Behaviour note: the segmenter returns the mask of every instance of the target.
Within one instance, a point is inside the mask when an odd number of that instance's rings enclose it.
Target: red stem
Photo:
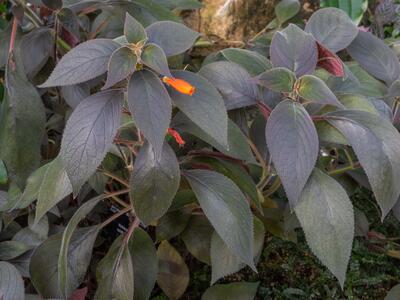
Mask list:
[[[11,55],[11,54],[14,50],[16,37],[18,25],[18,21],[16,17],[14,17],[13,20],[12,30],[11,34],[9,50],[9,55]]]

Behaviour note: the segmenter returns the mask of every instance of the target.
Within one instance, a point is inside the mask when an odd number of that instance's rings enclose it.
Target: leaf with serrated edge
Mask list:
[[[296,214],[305,233],[307,242],[313,252],[319,259],[335,276],[343,287],[345,279],[346,271],[350,257],[354,235],[354,215],[352,205],[345,191],[339,183],[318,169],[314,169],[302,193],[299,201],[295,209]]]
[[[253,259],[253,240],[252,236],[253,230],[253,217],[248,203],[245,197],[239,188],[229,179],[221,174],[213,171],[203,170],[192,170],[184,172],[184,174],[197,198],[205,214],[219,235],[223,240],[233,254],[234,254],[254,270],[256,270]]]
[[[317,132],[311,118],[303,106],[290,100],[285,100],[277,105],[269,117],[266,128],[266,138],[269,151],[275,168],[280,178],[292,208],[295,206],[306,183],[314,167],[317,160],[319,149],[319,144]]]
[[[119,45],[118,43],[108,39],[95,39],[82,43],[63,56],[63,57],[56,66],[49,78],[43,84],[39,86],[41,88],[71,85],[81,83],[95,78],[103,74],[107,71],[108,62],[113,52],[117,49]]]
[[[67,122],[62,141],[60,153],[61,158],[74,190],[75,196],[82,186],[96,170],[109,150],[119,127],[122,111],[122,106],[124,95],[121,90],[108,90],[93,95],[87,98],[79,104],[70,117]]]

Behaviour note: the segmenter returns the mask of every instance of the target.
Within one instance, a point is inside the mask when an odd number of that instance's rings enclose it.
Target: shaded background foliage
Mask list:
[[[400,74],[398,59],[381,41],[356,29],[359,24],[383,39],[397,52],[397,3],[390,1],[369,4],[365,1],[321,1],[321,7],[336,7],[344,11],[331,10],[332,20],[317,12],[303,31],[305,21],[319,3],[245,1],[205,2],[199,18],[197,9],[203,5],[196,1],[80,1],[27,1],[3,2],[0,7],[1,16],[0,65],[3,69],[0,90],[2,97],[1,123],[0,200],[0,290],[7,299],[23,299],[24,290],[31,297],[38,293],[45,298],[91,298],[146,299],[180,298],[231,299],[243,294],[243,298],[306,299],[335,298],[380,299],[399,282],[398,207],[381,223],[396,202],[398,196],[396,151],[374,149],[380,163],[377,167],[363,148],[376,143],[376,134],[389,149],[398,149],[397,133],[387,120],[398,125],[398,78]],[[324,200],[333,206],[344,203],[331,234],[337,229],[334,251],[340,255],[333,261],[328,249],[318,249],[327,231],[319,233],[321,221],[309,224],[318,208],[324,216],[324,206],[317,202],[313,209],[304,206],[321,185],[332,193]],[[303,152],[302,183],[287,165],[290,155],[277,158],[295,137],[281,139],[293,130],[308,134]],[[343,291],[325,264],[343,284],[352,237],[351,210],[345,189],[355,207],[355,239]],[[197,88],[193,96],[186,85],[175,85],[163,76],[183,79]],[[75,143],[83,135],[95,146],[82,151]],[[289,213],[284,188],[305,232],[304,236],[294,215]],[[290,110],[306,120],[299,130],[291,119]],[[282,101],[282,95],[311,101],[306,107],[288,100]],[[270,155],[278,175],[267,177],[262,162],[272,169]],[[355,122],[365,131],[347,131],[346,122]],[[204,37],[183,26],[181,16],[190,27],[208,34]],[[243,222],[226,227],[230,214]],[[312,171],[318,156],[317,166],[336,178]],[[137,216],[128,215],[130,204],[127,187]],[[253,256],[258,261],[256,274],[248,267],[239,272],[246,264],[254,269]],[[11,59],[7,52],[14,37],[16,42]],[[327,25],[336,26],[336,35],[326,30]],[[19,20],[18,28],[9,21],[13,15]],[[127,77],[127,103],[122,88]],[[333,118],[328,122],[317,118],[324,114]],[[366,131],[367,143],[356,138]],[[264,137],[265,116],[268,120],[266,142]],[[322,263],[317,263],[305,240]],[[309,114],[313,115],[316,126],[307,121]],[[222,199],[227,204],[219,208],[215,203]],[[253,222],[246,197],[256,217]],[[388,297],[398,297],[396,286]],[[371,185],[359,165],[365,166]],[[139,71],[129,76],[139,61]],[[318,138],[321,142],[323,155],[319,155]],[[388,166],[393,167],[393,174],[386,174]],[[358,112],[335,111],[346,108]],[[85,61],[96,56],[98,61]],[[82,153],[77,161],[76,150]]]

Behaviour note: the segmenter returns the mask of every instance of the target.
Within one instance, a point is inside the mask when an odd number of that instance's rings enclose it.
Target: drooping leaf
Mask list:
[[[24,283],[22,278],[20,274],[16,268],[11,264],[6,262],[0,261],[0,294],[4,299],[11,300],[19,300],[24,299]]]
[[[140,23],[128,13],[126,13],[125,21],[124,26],[124,35],[129,43],[137,44],[137,43],[142,41],[146,39],[147,38],[147,34],[145,29],[142,25],[141,23]]]
[[[224,103],[222,98],[216,89],[205,79],[201,76],[197,74],[185,71],[178,71],[173,72],[173,76],[187,81],[196,88],[195,93],[191,96],[180,93],[170,88],[168,88],[170,94],[173,101],[178,108],[194,123],[210,136],[224,146],[227,146],[228,134],[228,117]]]
[[[134,73],[129,82],[128,91],[128,100],[129,108],[132,114],[136,124],[153,147],[156,154],[156,158],[160,156],[163,146],[164,140],[171,118],[172,107],[170,98],[167,91],[161,81],[155,74],[148,70],[143,70]]]
[[[328,49],[335,53],[347,47],[356,38],[358,31],[356,26],[344,11],[333,7],[321,9],[312,14],[306,25],[305,30],[313,35],[315,39]]]
[[[145,300],[149,299],[157,278],[158,266],[157,253],[152,240],[144,230],[136,228],[129,242],[129,249],[132,259],[134,275],[134,300]]]
[[[17,61],[15,71],[9,66],[6,71],[6,93],[0,107],[0,156],[6,166],[10,180],[14,181],[22,189],[26,180],[31,173],[39,166],[41,155],[41,142],[45,132],[45,109],[39,94],[33,85],[24,76],[19,61]]]
[[[111,87],[129,76],[129,74],[134,72],[136,67],[137,58],[133,51],[129,48],[124,46],[119,48],[113,52],[108,63],[108,69],[107,80],[103,89],[107,89]]]
[[[62,162],[60,158],[58,157],[50,163],[46,170],[42,180],[36,188],[37,194],[37,200],[35,222],[36,223],[52,208],[60,201],[72,192],[72,187],[69,179]]]
[[[86,202],[82,205],[79,208],[72,217],[65,229],[62,236],[60,250],[58,258],[58,280],[60,289],[65,298],[69,298],[74,291],[80,284],[86,272],[87,265],[74,266],[77,270],[72,269],[73,273],[69,273],[71,270],[70,265],[75,261],[69,261],[69,257],[68,253],[70,248],[71,240],[76,229],[80,221],[84,219],[89,212],[104,198],[100,196]],[[94,227],[91,236],[95,239],[101,227]],[[88,257],[86,261],[90,262],[90,257]],[[91,255],[91,250],[86,254]],[[80,272],[75,272],[80,269]]]
[[[111,146],[120,124],[122,109],[122,105],[124,96],[122,90],[108,90],[93,95],[87,98],[78,105],[68,120],[63,136],[60,153],[64,166],[73,187],[74,194],[77,194],[82,186],[90,177],[95,171],[102,161]]]
[[[381,40],[368,32],[359,31],[357,36],[349,46],[347,50],[354,60],[356,60],[362,68],[375,77],[385,82],[388,86],[400,77],[400,64],[398,59],[394,52]]]
[[[294,72],[297,76],[301,76],[305,74],[311,74],[315,69],[317,64],[318,52],[314,38],[309,34],[305,32],[295,25],[291,24],[288,27],[281,31],[276,32],[273,37],[270,48],[270,58],[274,67],[284,67]]]
[[[49,238],[36,248],[32,256],[29,268],[32,283],[41,296],[45,298],[64,298],[59,286],[58,279],[58,259],[60,251],[62,239],[62,233],[58,233]],[[83,228],[76,231],[71,239],[68,254],[68,271],[75,285],[75,289],[82,283],[80,282],[84,277],[87,268],[90,262],[92,249],[99,229],[95,226],[93,227]]]
[[[300,11],[300,6],[301,8],[300,2],[297,0],[281,0],[275,7],[275,13],[279,23],[282,24],[293,17]]]
[[[218,284],[208,288],[202,296],[201,300],[228,300],[235,299],[248,300],[252,300],[255,298],[259,284],[258,282],[254,283],[246,282],[234,282],[236,283],[222,284]]]
[[[188,225],[184,231],[181,236],[189,252],[196,258],[200,261],[210,265],[211,264],[210,253],[211,241],[211,237],[214,231],[212,226],[206,217],[202,216],[197,216],[195,215],[191,217]]]
[[[249,205],[245,197],[238,187],[229,179],[222,175],[213,171],[203,170],[191,170],[184,173],[197,198],[205,214],[219,235],[233,254],[240,258],[240,260],[255,270],[253,258],[253,238],[252,240],[253,225],[252,216]]]
[[[296,81],[297,94],[306,100],[322,104],[327,104],[335,106],[343,109],[343,105],[339,101],[335,95],[329,88],[324,81],[317,77],[312,75],[305,75],[301,77]]]
[[[368,1],[366,0],[321,0],[320,4],[322,8],[329,7],[333,7],[338,8],[346,12],[348,16],[352,19],[352,20],[357,26],[361,21],[363,16],[368,7]]]
[[[114,242],[105,256],[99,263],[96,272],[98,287],[94,299],[99,300],[117,299],[124,300],[132,300],[134,296],[134,275],[131,255],[127,244],[123,242],[121,238],[117,238]]]
[[[158,159],[155,155],[154,150],[148,142],[141,149],[136,159],[130,181],[131,190],[130,194],[132,204],[139,219],[147,225],[154,220],[159,218],[166,213],[171,204],[180,184],[180,174],[179,165],[175,154],[168,143],[164,143],[162,153]]]
[[[95,39],[83,43],[79,45],[66,54],[59,62],[46,82],[39,86],[42,88],[58,86],[63,86],[76,84],[88,81],[101,75],[107,71],[108,62],[113,52],[117,49],[119,45],[118,43],[108,39]]]
[[[263,72],[272,67],[271,62],[264,56],[254,51],[244,49],[236,48],[229,48],[221,51],[222,55],[229,61],[237,64],[241,66],[247,70],[247,72],[253,76],[257,75]]]
[[[223,145],[218,141],[213,138],[205,132],[195,124],[187,117],[183,113],[179,113],[175,115],[172,124],[173,128],[178,128],[195,136],[201,139],[214,147],[223,153],[234,158],[246,161],[252,163],[256,162],[250,148],[246,140],[246,137],[238,126],[232,121],[228,118],[228,146]]]
[[[398,150],[400,146],[399,133],[388,120],[382,118],[378,115],[362,111],[352,110],[347,110],[329,113],[329,122],[339,130],[347,139],[353,148],[367,176],[370,183],[376,199],[382,211],[382,220],[395,204],[400,194],[400,187],[396,182],[400,175],[400,154]]]
[[[201,68],[199,74],[203,76],[211,82],[221,93],[225,101],[226,108],[230,110],[256,104],[258,99],[260,98],[256,84],[251,81],[251,77],[245,69],[234,63],[223,61],[208,64]]]
[[[273,68],[259,75],[256,79],[257,83],[273,91],[278,92],[291,92],[294,84],[296,80],[296,77],[293,72],[283,67],[279,67],[277,68]]]
[[[141,58],[143,63],[155,71],[159,74],[170,77],[172,77],[168,64],[166,56],[164,52],[160,47],[155,44],[148,44],[144,47]]]
[[[23,64],[26,73],[29,78],[33,78],[42,68],[46,63],[50,57],[54,49],[54,36],[52,30],[48,28],[39,28],[32,31],[28,34],[23,37],[20,45],[17,49],[20,51]]]
[[[266,139],[270,154],[275,168],[280,178],[292,208],[296,206],[301,193],[315,165],[319,150],[319,143],[317,133],[311,118],[303,107],[299,104],[289,100],[285,100],[277,105],[269,117],[266,128]]]
[[[215,231],[211,239],[211,246],[210,251],[212,271],[211,285],[221,278],[226,276],[237,272],[246,265],[236,256],[230,251],[221,238]],[[253,256],[255,261],[257,261],[261,253],[264,242],[265,233],[265,229],[263,223],[258,219],[254,217],[254,230],[253,235],[254,243]]]
[[[159,263],[159,270],[157,279],[157,283],[166,295],[171,299],[179,299],[185,291],[188,285],[189,281],[189,270],[185,262],[177,250],[167,241],[160,242],[157,252]]]
[[[167,56],[173,56],[184,52],[190,48],[194,43],[200,35],[200,34],[179,23],[168,21],[163,21],[154,23],[145,29],[147,33],[149,39],[149,43],[153,43],[161,47],[164,51]]]
[[[354,235],[354,217],[352,205],[344,189],[333,179],[318,169],[314,169],[302,193],[299,201],[295,209],[296,214],[305,233],[307,242],[313,252],[319,259],[335,276],[339,281],[340,285],[343,287],[345,279],[346,271],[350,257]]]

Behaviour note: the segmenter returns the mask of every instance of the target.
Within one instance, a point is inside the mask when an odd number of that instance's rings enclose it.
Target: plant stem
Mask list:
[[[121,216],[127,213],[132,209],[127,207],[126,207],[113,215],[102,223],[100,225],[101,228],[103,228]]]
[[[107,176],[120,183],[126,187],[129,187],[129,182],[109,172],[104,170],[100,170],[100,172],[106,176]]]
[[[129,242],[129,240],[132,235],[132,234],[137,227],[139,227],[140,223],[140,222],[139,218],[135,217],[135,220],[131,223],[125,236],[123,241],[125,244]]]
[[[359,162],[355,162],[347,166],[333,170],[328,172],[328,174],[332,176],[333,175],[337,175],[349,171],[357,169],[361,166]]]

